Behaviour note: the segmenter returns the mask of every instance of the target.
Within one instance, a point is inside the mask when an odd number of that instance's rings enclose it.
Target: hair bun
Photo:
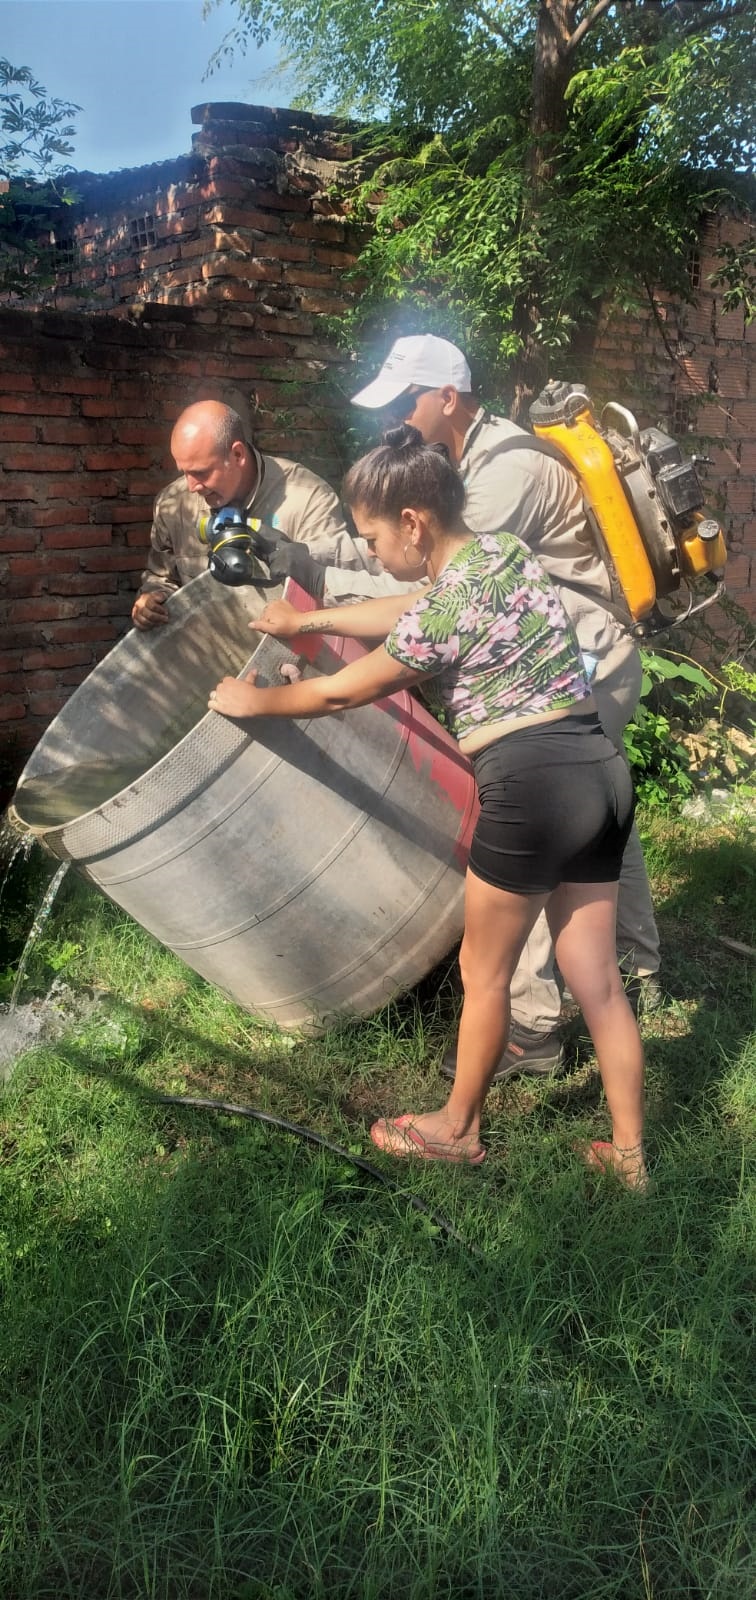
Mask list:
[[[419,430],[409,424],[405,423],[387,430],[382,434],[382,445],[398,451],[417,447],[423,445],[423,437]]]

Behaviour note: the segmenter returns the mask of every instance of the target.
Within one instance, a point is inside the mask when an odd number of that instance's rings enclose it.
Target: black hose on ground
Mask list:
[[[332,1142],[315,1131],[253,1107],[215,1099],[162,1094],[156,1094],[150,1097],[158,1103],[243,1117],[287,1132],[331,1153],[374,1178],[390,1191],[401,1195],[412,1208],[425,1215],[441,1230],[471,1253],[480,1257],[481,1252],[458,1232],[447,1218],[426,1204],[420,1197],[407,1193],[385,1173],[362,1157],[355,1155]]]

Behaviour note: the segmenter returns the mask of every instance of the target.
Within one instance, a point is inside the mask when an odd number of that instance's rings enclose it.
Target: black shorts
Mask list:
[[[605,734],[595,714],[583,714],[510,733],[471,757],[481,806],[469,856],[470,871],[487,883],[517,894],[546,894],[564,882],[617,882],[636,804],[628,765]]]

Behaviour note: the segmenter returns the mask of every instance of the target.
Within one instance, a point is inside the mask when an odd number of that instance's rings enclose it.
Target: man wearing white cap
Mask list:
[[[430,333],[397,339],[376,378],[353,398],[353,404],[381,411],[385,427],[406,421],[418,429],[427,443],[445,443],[466,484],[465,523],[477,534],[505,530],[518,535],[533,551],[556,583],[580,643],[601,720],[610,738],[622,750],[622,732],[639,702],[642,669],[638,652],[614,606],[609,576],[587,525],[579,483],[567,467],[527,443],[533,437],[507,419],[491,414],[473,394],[469,364],[454,344]],[[518,1072],[547,1076],[561,1068],[565,1056],[558,1030],[561,996],[546,918],[540,917],[531,935],[511,985],[512,1023],[509,1042],[495,1077],[500,1080]],[[618,955],[634,1002],[646,991],[647,1005],[658,991],[659,941],[640,841],[634,827],[624,854],[617,918]],[[454,1075],[455,1051],[446,1056],[442,1071]],[[512,448],[518,436],[523,438],[523,449]]]

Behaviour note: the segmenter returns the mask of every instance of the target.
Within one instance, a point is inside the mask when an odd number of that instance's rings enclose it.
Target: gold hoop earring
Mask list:
[[[403,557],[405,561],[405,565],[411,568],[426,564],[427,558],[422,552],[419,552],[419,559],[409,562],[407,558],[407,552],[410,548],[415,552],[415,548],[409,540],[403,550]]]

